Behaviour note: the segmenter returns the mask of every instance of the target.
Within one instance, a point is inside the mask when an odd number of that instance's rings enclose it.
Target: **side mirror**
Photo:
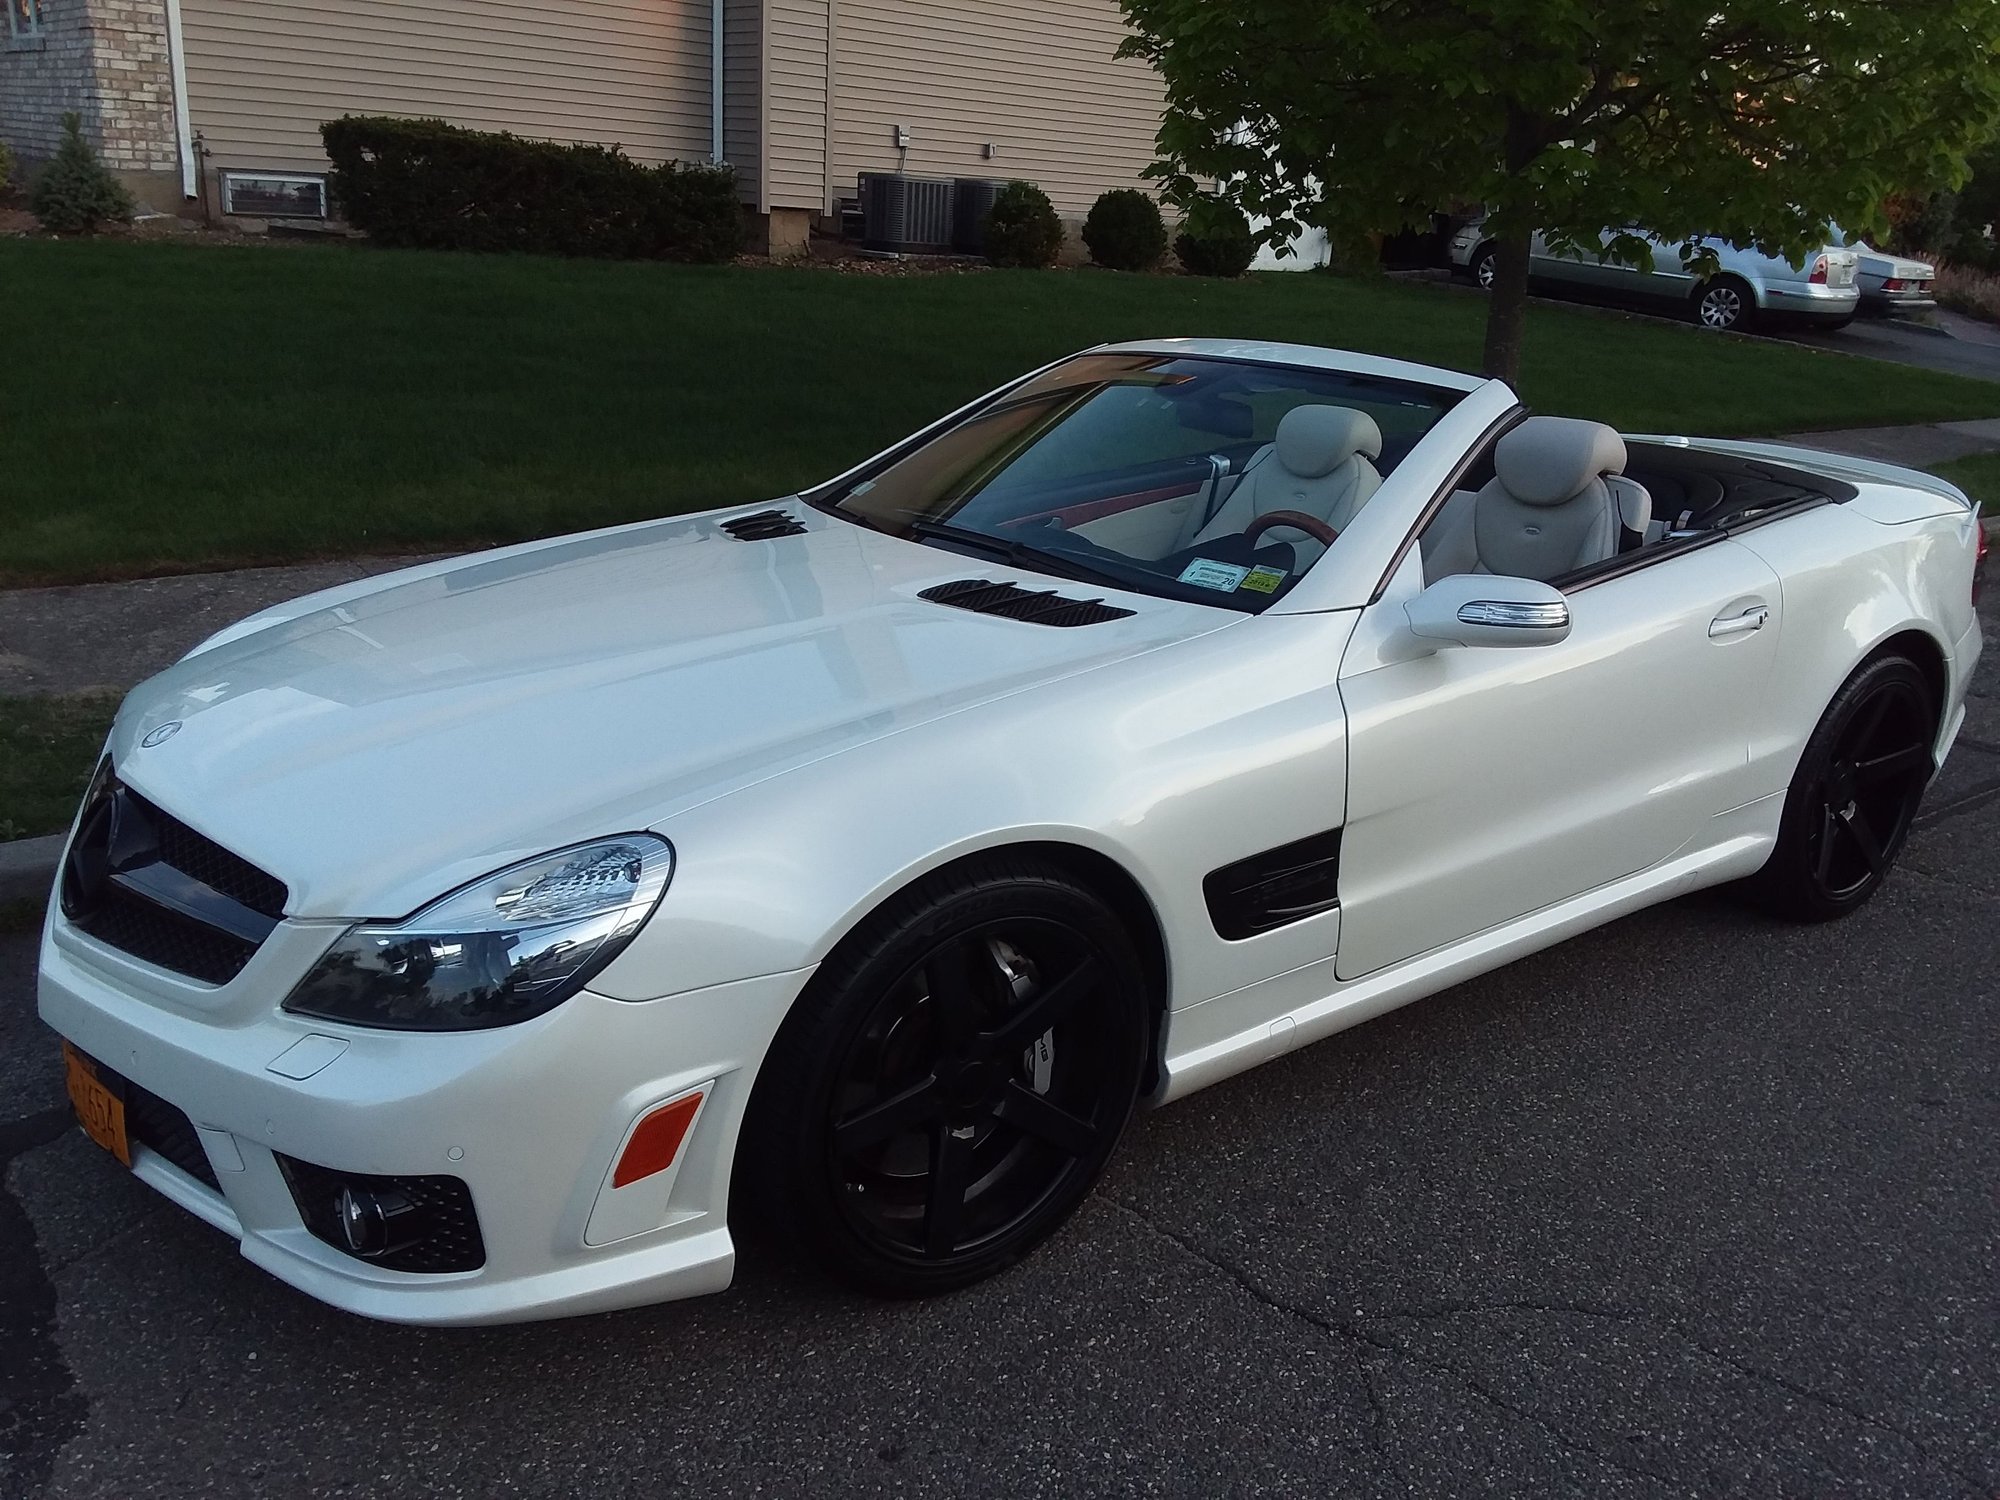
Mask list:
[[[1516,577],[1455,574],[1433,583],[1404,605],[1411,633],[1428,643],[1473,646],[1521,647],[1554,644],[1567,638],[1571,623],[1567,602],[1558,590],[1540,581]]]

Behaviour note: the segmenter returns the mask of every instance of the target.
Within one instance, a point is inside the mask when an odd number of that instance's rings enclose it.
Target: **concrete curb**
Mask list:
[[[48,898],[67,835],[53,835],[0,843],[0,906],[21,902],[42,903]]]

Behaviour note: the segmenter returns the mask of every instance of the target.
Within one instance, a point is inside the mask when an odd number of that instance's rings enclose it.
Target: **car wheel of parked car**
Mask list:
[[[823,966],[773,1044],[753,1096],[738,1173],[766,1225],[787,1230],[821,1266],[870,1290],[896,1295],[934,1294],[980,1280],[1022,1256],[1069,1217],[1100,1174],[1133,1110],[1149,1046],[1145,973],[1122,921],[1102,900],[1055,867],[1014,856],[974,860],[921,882],[859,927]]]
[[[1933,771],[1932,746],[1938,721],[1930,684],[1922,670],[1907,657],[1891,654],[1866,662],[1838,692],[1806,746],[1787,796],[1778,841],[1767,864],[1750,883],[1751,893],[1780,915],[1820,922],[1845,915],[1865,903],[1886,877],[1910,829]]]
[[[1696,293],[1694,308],[1696,319],[1702,326],[1719,331],[1745,331],[1754,323],[1756,310],[1754,295],[1747,283],[1732,277],[1720,277],[1699,287]]]
[[[1483,290],[1490,290],[1497,274],[1497,251],[1493,245],[1484,245],[1475,252],[1469,267],[1472,279]]]

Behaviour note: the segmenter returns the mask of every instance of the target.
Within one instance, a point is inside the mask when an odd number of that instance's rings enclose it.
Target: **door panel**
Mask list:
[[[1351,649],[1340,682],[1350,741],[1348,816],[1342,844],[1340,978],[1354,978],[1590,890],[1667,859],[1701,837],[1708,818],[1750,799],[1748,747],[1776,649],[1781,601],[1776,574],[1745,548],[1722,540],[1569,594],[1572,634],[1557,645],[1527,648],[1447,648],[1401,661]],[[1358,629],[1356,640],[1383,636],[1401,616],[1402,596],[1393,590],[1369,609],[1395,613]]]

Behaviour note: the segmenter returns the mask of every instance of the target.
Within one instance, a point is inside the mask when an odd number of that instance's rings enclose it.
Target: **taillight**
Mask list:
[[[1828,283],[1828,259],[1823,253],[1815,261],[1807,278],[1809,283],[1823,285]]]
[[[1984,524],[1979,517],[1975,515],[1975,563],[1973,571],[1971,591],[1972,602],[1976,606],[1981,596],[1988,546]]]
[[[1886,292],[1899,292],[1906,289],[1907,283],[1901,279],[1891,277],[1884,280],[1882,289]]]

